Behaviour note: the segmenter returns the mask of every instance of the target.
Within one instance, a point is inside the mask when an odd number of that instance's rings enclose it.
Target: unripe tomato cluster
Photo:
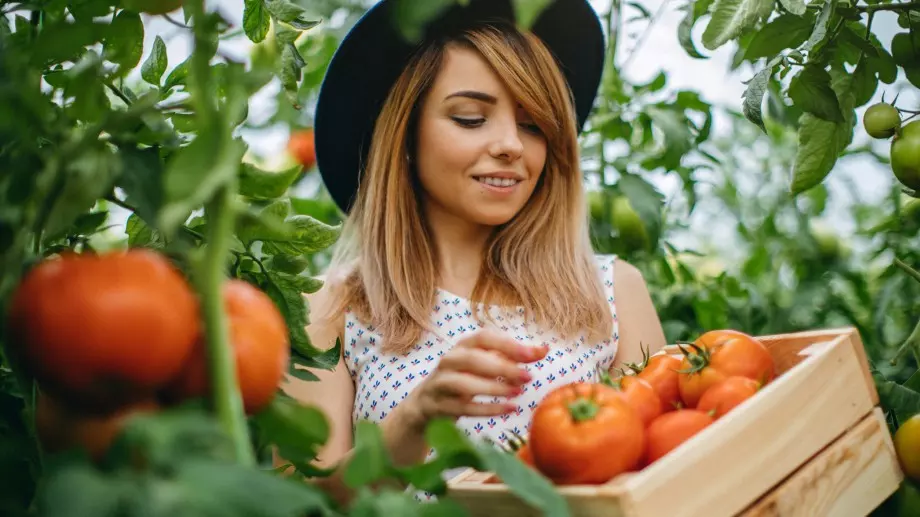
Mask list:
[[[890,149],[890,158],[892,171],[899,182],[905,186],[915,191],[920,191],[920,120],[915,120],[902,125],[900,114],[896,107],[886,103],[877,103],[867,109],[863,119],[863,126],[867,133],[874,138],[881,139],[892,138]]]
[[[152,250],[134,249],[100,254],[68,254],[44,260],[27,272],[12,296],[7,316],[11,339],[10,350],[25,370],[34,377],[40,390],[36,405],[36,431],[45,449],[50,452],[81,447],[97,460],[104,454],[128,417],[138,412],[149,412],[210,394],[204,324],[201,317],[199,300],[189,283],[164,255]],[[261,290],[241,280],[230,279],[223,286],[222,295],[229,326],[229,336],[244,408],[248,414],[257,413],[270,403],[288,367],[290,350],[286,322],[270,298]]]
[[[776,372],[773,356],[760,341],[744,333],[732,330],[717,330],[703,333],[692,343],[680,346],[681,356],[661,352],[644,358],[643,363],[627,365],[627,372],[614,379],[604,372],[598,372],[599,382],[576,382],[557,387],[541,401],[534,413],[527,442],[513,444],[518,458],[530,465],[557,485],[604,484],[621,473],[638,471],[657,461],[758,393],[766,385],[775,380]]]

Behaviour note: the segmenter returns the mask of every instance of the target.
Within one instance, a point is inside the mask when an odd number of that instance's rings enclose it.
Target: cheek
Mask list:
[[[449,181],[455,177],[464,176],[469,167],[475,164],[478,154],[478,149],[475,143],[469,137],[465,137],[454,124],[446,124],[430,123],[420,129],[418,145],[417,168],[420,179],[426,187],[436,187],[435,182]]]
[[[526,167],[530,175],[536,178],[543,170],[546,163],[547,153],[547,145],[545,139],[537,137],[530,136],[531,141],[526,144],[523,158]]]

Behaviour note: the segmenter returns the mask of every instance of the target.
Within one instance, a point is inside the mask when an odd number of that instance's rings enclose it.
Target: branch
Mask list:
[[[920,1],[911,2],[896,4],[883,4],[863,6],[858,6],[855,8],[861,12],[867,12],[869,13],[879,11],[903,11],[920,10]]]
[[[113,84],[107,80],[103,82],[107,88],[108,88],[127,105],[130,106],[132,105],[132,101],[128,98],[126,94]]]
[[[920,272],[918,272],[914,269],[902,261],[898,258],[894,258],[894,264],[904,271],[910,276],[914,279],[920,282]]]

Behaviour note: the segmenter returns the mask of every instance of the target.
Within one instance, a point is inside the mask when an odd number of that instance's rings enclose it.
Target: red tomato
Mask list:
[[[315,149],[314,134],[312,129],[296,130],[291,132],[287,148],[290,153],[305,169],[309,169],[313,167],[316,161]]]
[[[242,280],[232,279],[224,283],[223,298],[229,321],[230,338],[241,395],[246,413],[251,415],[260,411],[273,399],[289,366],[290,350],[286,321],[269,296],[254,286]],[[182,400],[204,396],[210,391],[209,375],[207,371],[206,344],[201,339],[182,372],[168,390],[169,396]]]
[[[541,473],[558,485],[589,484],[604,483],[621,473],[635,469],[641,460],[645,447],[645,430],[641,418],[623,394],[606,385],[592,382],[577,382],[557,387],[541,401],[533,415],[528,443],[536,466]]]
[[[661,412],[673,411],[679,407],[681,402],[677,371],[680,367],[681,360],[674,356],[662,353],[651,356],[639,370],[638,377],[649,383],[654,389],[660,399],[661,407]]]
[[[683,443],[714,422],[714,418],[707,413],[694,409],[678,409],[678,410],[663,414],[653,421],[647,430],[647,450],[646,459],[648,464],[653,463]]]
[[[688,348],[684,347],[685,356],[681,363],[678,379],[680,396],[686,407],[695,408],[703,394],[710,388],[731,376],[743,376],[759,382],[764,385],[772,381],[775,375],[774,361],[768,349],[761,342],[746,334],[732,330],[717,330],[704,333]]]
[[[611,381],[611,386],[624,394],[629,402],[639,414],[643,422],[646,426],[653,420],[663,412],[661,402],[659,397],[655,390],[649,382],[637,376],[631,375],[625,375]]]
[[[8,316],[12,339],[10,344],[45,392],[69,407],[104,414],[126,405],[151,398],[180,371],[191,352],[200,329],[197,297],[183,276],[164,255],[143,248],[94,255],[72,253],[45,260],[27,273],[13,295]]]
[[[712,414],[715,418],[719,418],[741,403],[755,395],[760,388],[760,384],[756,381],[742,376],[732,376],[707,390],[700,399],[697,408],[701,411]]]

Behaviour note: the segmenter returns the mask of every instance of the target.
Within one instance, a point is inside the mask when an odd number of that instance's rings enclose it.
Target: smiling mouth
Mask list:
[[[477,181],[491,186],[500,187],[511,187],[521,182],[519,180],[508,178],[480,177],[476,177]]]

